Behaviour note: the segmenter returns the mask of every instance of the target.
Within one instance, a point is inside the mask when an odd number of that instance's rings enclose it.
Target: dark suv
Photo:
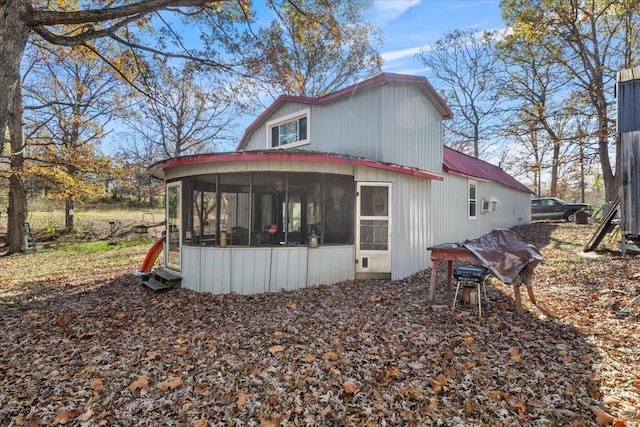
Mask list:
[[[575,222],[575,213],[580,210],[584,210],[590,213],[591,207],[589,204],[579,203],[569,203],[557,198],[535,198],[531,200],[531,209],[532,219],[563,219],[566,221]]]

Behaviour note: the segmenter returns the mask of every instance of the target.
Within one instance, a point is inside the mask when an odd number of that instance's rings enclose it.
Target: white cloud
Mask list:
[[[413,58],[417,54],[423,49],[427,51],[430,49],[430,45],[426,45],[424,46],[420,46],[414,47],[398,50],[385,52],[381,53],[382,59],[386,62],[391,61],[395,61],[409,57]]]
[[[373,4],[376,11],[376,21],[381,25],[391,21],[400,16],[415,5],[419,4],[423,0],[374,0]]]

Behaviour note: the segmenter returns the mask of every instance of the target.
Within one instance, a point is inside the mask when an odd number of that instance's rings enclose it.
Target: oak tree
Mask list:
[[[323,0],[301,0],[294,3],[284,2],[280,4],[270,1],[276,17],[268,26],[259,30],[255,53],[256,59],[250,63],[259,68],[253,70],[271,93],[314,97],[321,96],[380,73],[382,61],[376,49],[380,41],[378,29],[366,16],[369,0],[354,0],[334,2],[327,2]]]
[[[69,49],[59,48],[42,52],[42,48],[38,48],[40,58],[39,66],[34,66],[24,83],[25,127],[29,135],[27,148],[28,172],[46,183],[51,190],[49,194],[65,201],[65,229],[70,232],[74,226],[73,204],[83,196],[91,196],[101,191],[101,180],[96,178],[102,173],[107,173],[111,162],[97,150],[105,134],[105,126],[111,120],[118,109],[120,90],[125,88],[120,79],[120,75],[94,54],[95,50],[112,51],[104,42],[100,45],[92,45],[93,49],[82,46]]]
[[[616,73],[619,69],[632,67],[638,64],[638,38],[632,36],[638,34],[640,19],[640,3],[634,0],[612,0],[608,1],[592,0],[502,0],[501,5],[504,18],[513,31],[508,37],[521,39],[536,44],[546,59],[561,65],[564,71],[570,78],[575,90],[583,99],[588,101],[589,113],[596,124],[592,137],[597,140],[599,160],[602,170],[607,200],[613,200],[617,192],[619,174],[615,172],[611,157],[612,150],[619,156],[619,143],[616,137],[614,113],[612,109]],[[615,161],[616,168],[620,168],[620,161]]]

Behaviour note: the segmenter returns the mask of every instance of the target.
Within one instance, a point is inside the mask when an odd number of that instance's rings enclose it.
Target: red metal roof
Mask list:
[[[377,76],[330,94],[320,97],[307,97],[287,95],[280,96],[255,120],[247,127],[236,149],[241,150],[245,146],[249,136],[272,114],[272,112],[286,102],[292,102],[317,105],[329,103],[343,97],[351,96],[355,93],[375,86],[393,83],[416,84],[420,86],[430,95],[440,108],[444,119],[449,119],[453,117],[453,113],[443,99],[428,81],[425,77],[390,73],[383,73]]]
[[[505,172],[500,168],[487,162],[465,154],[445,146],[444,149],[443,167],[445,172],[469,178],[487,181],[494,181],[523,192],[532,193],[530,189]]]

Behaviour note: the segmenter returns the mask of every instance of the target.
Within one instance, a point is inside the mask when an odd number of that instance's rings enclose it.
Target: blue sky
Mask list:
[[[419,60],[415,59],[415,54],[423,47],[427,47],[435,42],[446,33],[461,28],[476,28],[480,31],[503,28],[498,0],[373,0],[373,18],[382,30],[383,42],[380,52],[384,60],[383,71],[388,72],[417,75],[427,75],[426,71]]]

